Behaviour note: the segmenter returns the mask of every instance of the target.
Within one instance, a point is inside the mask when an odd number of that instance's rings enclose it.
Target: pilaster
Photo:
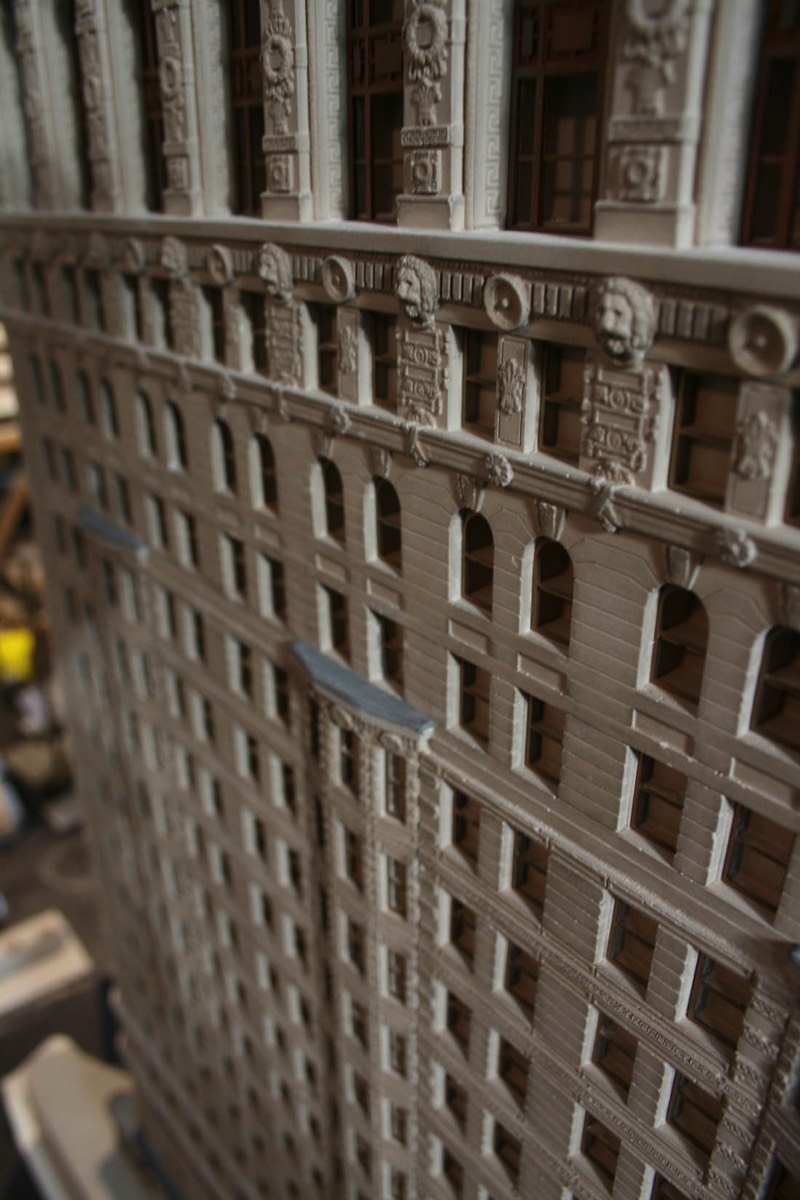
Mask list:
[[[510,41],[513,11],[512,0],[468,0],[468,39],[466,57],[465,120],[466,127],[464,172],[465,182],[465,225],[467,229],[501,228],[505,219],[508,160],[510,85]]]
[[[156,19],[160,82],[165,135],[164,150],[166,166],[167,186],[164,193],[164,212],[170,215],[186,216],[197,215],[201,212],[201,174],[192,44],[192,12],[189,0],[152,0]]]
[[[47,65],[42,40],[43,13],[38,5],[28,0],[15,0],[14,13],[17,35],[17,54],[22,90],[22,100],[25,115],[33,190],[33,200],[36,208],[47,209],[55,207],[58,184],[54,167],[54,133],[47,115],[52,112],[49,93]]]
[[[264,98],[265,108],[265,134],[262,145],[266,158],[266,191],[262,196],[262,214],[266,219],[308,221],[313,215],[310,166],[308,50],[306,28],[306,8],[304,0],[274,0],[262,5]]]
[[[404,153],[404,193],[398,197],[398,226],[427,229],[461,229],[464,225],[463,155],[464,149],[464,122],[463,107],[466,27],[465,0],[407,0],[404,34],[405,52],[404,126],[400,137]]]
[[[110,56],[109,33],[103,0],[81,0],[76,7],[76,23],[75,28],[81,68],[81,87],[86,117],[87,148],[91,175],[90,205],[94,211],[107,212],[119,211],[126,207],[122,184],[120,159],[121,143],[116,135],[113,82]]]
[[[702,119],[703,85],[709,48],[709,31],[713,0],[670,0],[653,11],[643,0],[624,0],[614,29],[603,179],[601,198],[596,205],[595,236],[598,240],[682,247],[694,243],[696,212],[694,192]]]

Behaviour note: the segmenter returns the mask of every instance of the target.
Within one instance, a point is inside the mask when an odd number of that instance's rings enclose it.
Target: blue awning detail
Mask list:
[[[299,663],[319,687],[338,698],[349,707],[380,723],[407,728],[418,735],[430,734],[434,729],[434,721],[399,698],[367,681],[351,669],[335,661],[308,643],[297,641],[291,644],[292,652]]]

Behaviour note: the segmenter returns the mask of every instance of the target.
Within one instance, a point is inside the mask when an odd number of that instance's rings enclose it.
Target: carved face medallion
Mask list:
[[[596,334],[603,348],[611,359],[618,362],[628,361],[632,355],[633,323],[633,313],[628,301],[620,292],[606,292],[598,303]]]

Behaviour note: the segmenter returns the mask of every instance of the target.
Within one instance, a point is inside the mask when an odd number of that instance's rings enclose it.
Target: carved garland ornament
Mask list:
[[[771,475],[779,442],[779,432],[776,420],[770,413],[761,411],[752,413],[737,426],[737,439],[734,469],[738,477],[749,482],[765,482]]]
[[[651,12],[647,0],[627,0],[627,17],[632,30],[625,44],[625,57],[642,61],[661,70],[666,81],[671,83],[674,73],[673,60],[683,52],[687,46],[693,0],[671,0],[659,6],[660,11]]]
[[[412,81],[437,79],[442,77],[446,69],[448,57],[447,38],[447,17],[440,4],[431,2],[418,2],[407,19],[405,27],[405,40],[410,59],[409,76]]]
[[[498,374],[499,392],[498,408],[503,415],[516,415],[522,412],[525,380],[525,370],[522,363],[517,358],[509,358],[503,364]]]
[[[295,62],[290,23],[277,4],[276,11],[271,15],[267,24],[261,55],[264,81],[264,96],[269,105],[275,132],[278,136],[288,132],[288,120],[291,109],[290,99],[295,94]]]

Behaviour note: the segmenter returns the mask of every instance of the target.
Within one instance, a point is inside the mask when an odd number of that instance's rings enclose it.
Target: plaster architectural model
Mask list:
[[[9,330],[56,624],[72,699],[71,726],[117,965],[118,1004],[146,1142],[186,1200],[324,1197],[462,1200],[789,1200],[800,1195],[800,977],[791,957],[800,938],[800,441],[798,437],[800,11],[781,0],[288,0],[268,2],[17,0],[2,5],[2,319]]]

